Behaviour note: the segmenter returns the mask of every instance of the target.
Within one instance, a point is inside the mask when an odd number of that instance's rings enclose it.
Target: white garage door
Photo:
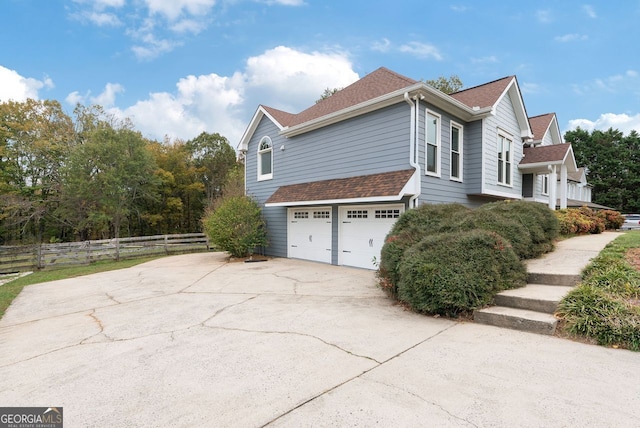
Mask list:
[[[330,207],[320,207],[318,208],[288,209],[288,257],[331,263],[331,232],[332,216]]]
[[[339,228],[339,264],[370,269],[375,269],[374,258],[379,261],[381,251],[385,237],[404,210],[404,205],[384,205],[380,206],[345,206],[339,208],[340,223]]]

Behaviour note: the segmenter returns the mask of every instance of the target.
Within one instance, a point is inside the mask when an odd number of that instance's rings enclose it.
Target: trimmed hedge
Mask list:
[[[443,233],[426,237],[407,251],[400,264],[400,281],[398,285],[398,300],[407,303],[414,311],[454,316],[492,303],[495,294],[502,290],[524,286],[526,282],[526,270],[508,241],[496,233],[483,230]]]
[[[381,258],[377,274],[380,286],[391,295],[406,303],[416,311],[453,315],[491,303],[495,294],[501,290],[525,285],[526,269],[521,260],[536,257],[553,249],[553,243],[558,234],[558,220],[549,208],[539,203],[504,201],[484,205],[474,211],[458,204],[424,205],[404,213],[398,220],[387,237],[381,252]]]
[[[555,241],[559,234],[559,222],[553,211],[543,204],[534,202],[520,201],[509,201],[507,200],[483,205],[477,210],[485,210],[494,212],[519,222],[528,231],[531,238],[532,244],[529,254],[527,258],[536,258],[544,254],[553,250]]]
[[[470,209],[460,204],[426,204],[417,208],[406,211],[396,222],[387,237],[381,251],[381,259],[379,264],[378,275],[380,285],[392,295],[396,296],[399,279],[399,265],[405,251],[424,237],[439,232],[443,222],[449,221],[451,217],[457,213],[463,213],[470,212]]]

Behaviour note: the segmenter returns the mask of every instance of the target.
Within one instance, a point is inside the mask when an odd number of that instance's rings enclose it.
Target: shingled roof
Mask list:
[[[497,80],[451,94],[451,97],[459,101],[472,108],[477,107],[484,108],[493,106],[503,94],[505,90],[515,77],[516,76],[509,76]]]
[[[390,197],[396,197],[401,198],[401,192],[414,173],[413,169],[344,178],[326,180],[282,186],[277,189],[267,200],[266,205],[275,204],[303,202],[334,201],[335,200]]]
[[[550,113],[528,118],[531,127],[534,138],[535,141],[542,140],[550,125],[555,115],[554,113]]]
[[[384,67],[381,67],[368,75],[299,113],[294,115],[291,120],[287,125],[294,126],[356,105],[415,84],[417,81],[401,75],[390,70]]]
[[[522,165],[544,163],[556,163],[564,160],[572,145],[564,143],[566,144],[559,144],[546,146],[530,147],[523,148],[524,157],[520,163]]]

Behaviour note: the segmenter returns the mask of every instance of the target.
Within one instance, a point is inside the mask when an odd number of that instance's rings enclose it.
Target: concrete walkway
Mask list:
[[[393,304],[376,286],[374,272],[278,258],[262,263],[227,263],[222,254],[208,253],[169,257],[122,270],[26,287],[0,322],[0,406],[64,406],[65,427],[261,427],[371,427],[463,427],[640,426],[640,354],[578,343],[558,338],[418,315]]]

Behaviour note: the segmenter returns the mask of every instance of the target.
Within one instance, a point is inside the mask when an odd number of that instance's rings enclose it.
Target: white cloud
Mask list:
[[[50,78],[46,77],[42,80],[35,79],[22,76],[13,70],[0,66],[0,102],[9,100],[16,101],[23,101],[29,98],[38,99],[40,90],[44,88],[54,88],[53,82]]]
[[[535,14],[538,21],[542,23],[548,23],[552,22],[553,18],[552,13],[548,10],[537,10]]]
[[[151,93],[148,98],[123,109],[114,107],[107,110],[120,118],[129,117],[140,131],[148,137],[161,140],[165,137],[188,139],[193,138],[202,132],[217,132],[228,138],[233,146],[237,144],[258,104],[263,104],[296,113],[314,104],[325,88],[344,87],[358,79],[346,54],[333,52],[305,52],[287,47],[279,46],[247,60],[244,70],[237,71],[230,76],[222,76],[215,74],[185,77],[176,82],[176,91]],[[108,84],[102,94],[91,99],[115,100],[115,95],[125,90],[120,86]],[[89,99],[89,94],[84,95],[74,92],[67,97],[67,101],[73,104]]]
[[[592,5],[583,5],[582,8],[584,12],[589,18],[593,18],[593,19],[597,18],[597,15]]]
[[[607,130],[610,128],[617,129],[627,134],[632,130],[640,131],[640,113],[632,116],[625,114],[604,113],[600,117],[594,121],[586,119],[577,119],[569,121],[569,129],[571,130],[579,127],[588,131],[593,131],[594,129],[603,130]]]
[[[452,11],[460,13],[465,12],[470,9],[466,6],[457,5],[453,5],[449,7]]]
[[[384,53],[388,52],[391,48],[391,42],[387,38],[383,38],[381,41],[377,41],[372,44],[371,49],[374,51],[376,51]]]
[[[215,0],[144,0],[151,14],[159,14],[164,16],[170,21],[174,21],[183,15],[202,16],[208,14],[217,1]]]
[[[623,73],[610,76],[603,78],[598,78],[586,83],[572,85],[573,91],[579,95],[593,94],[595,92],[617,93],[626,91],[629,92],[637,92],[639,72],[633,70],[628,70]]]
[[[497,63],[499,62],[497,57],[493,55],[489,56],[481,57],[475,57],[471,58],[471,62],[475,64],[484,64]]]
[[[302,0],[258,0],[258,2],[263,3],[270,5],[295,6],[300,6],[305,4],[306,3]]]
[[[554,40],[565,43],[566,42],[579,41],[583,41],[588,40],[588,36],[583,34],[580,34],[574,33],[572,34],[567,34],[560,36],[555,36]]]
[[[67,95],[65,99],[66,102],[71,105],[82,104],[87,104],[87,103],[99,105],[106,108],[112,107],[115,103],[117,95],[125,91],[124,87],[120,84],[116,83],[107,83],[103,91],[96,96],[91,96],[91,92],[87,91],[84,95],[79,93],[77,90]]]
[[[345,87],[358,79],[358,74],[352,70],[352,65],[346,54],[333,52],[325,53],[317,52],[307,53],[283,46],[279,46],[260,55],[248,59],[244,74],[249,95],[259,103],[270,104],[274,107],[294,112],[310,106],[322,93],[325,88]]]
[[[443,59],[443,58],[438,49],[433,45],[423,43],[414,41],[400,46],[399,50],[404,53],[410,54],[422,59],[427,59],[432,58],[439,61]]]
[[[523,83],[520,87],[522,91],[523,94],[535,94],[543,92],[543,87],[538,84],[534,83]]]

